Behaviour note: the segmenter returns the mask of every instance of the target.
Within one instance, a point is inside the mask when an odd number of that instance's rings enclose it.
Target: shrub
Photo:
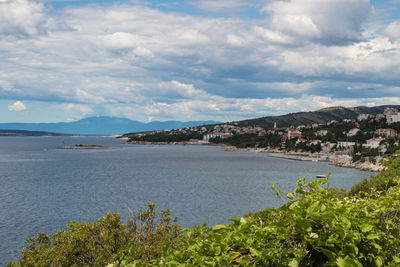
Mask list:
[[[350,197],[340,199],[334,196],[330,190],[326,190],[323,186],[327,179],[306,183],[304,178],[298,181],[298,187],[294,192],[287,195],[290,201],[278,209],[269,209],[241,218],[231,218],[232,225],[217,225],[211,228],[205,225],[196,229],[185,229],[188,238],[184,240],[184,245],[176,250],[167,252],[160,258],[147,261],[137,261],[133,259],[126,258],[125,263],[130,266],[226,266],[230,265],[261,266],[395,266],[400,264],[400,187],[393,187],[388,190],[386,195],[381,195],[377,192],[367,193],[364,198]],[[278,194],[282,193],[277,189]]]
[[[171,248],[176,248],[180,245],[180,241],[179,237],[180,229],[176,223],[176,219],[172,221],[169,210],[163,211],[157,217],[154,204],[149,204],[146,211],[139,210],[136,216],[130,220],[125,224],[121,223],[121,218],[117,213],[113,214],[108,214],[94,223],[70,222],[66,231],[62,230],[52,235],[41,233],[35,237],[27,240],[27,246],[22,251],[22,258],[19,262],[9,263],[9,266],[103,266],[113,262],[118,262],[121,257],[128,256],[134,260],[159,258],[162,253],[164,245],[168,244]]]

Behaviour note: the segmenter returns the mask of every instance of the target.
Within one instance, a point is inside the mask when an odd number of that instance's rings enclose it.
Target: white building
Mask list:
[[[380,142],[384,140],[384,138],[378,137],[374,138],[372,138],[367,140],[366,142],[368,143],[364,144],[363,143],[363,147],[372,148],[378,148],[380,144]]]
[[[394,123],[396,122],[400,122],[400,113],[398,112],[394,113],[391,113],[386,115],[386,117],[388,124]]]
[[[355,142],[339,141],[337,143],[337,148],[341,147],[344,148],[348,148],[353,147],[355,146]]]

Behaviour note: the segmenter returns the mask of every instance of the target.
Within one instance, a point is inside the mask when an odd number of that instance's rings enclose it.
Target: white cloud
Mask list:
[[[341,45],[359,41],[365,39],[362,35],[362,23],[366,21],[371,14],[372,9],[368,0],[291,0],[289,1],[274,1],[266,5],[263,11],[272,14],[271,25],[272,29],[286,34],[299,36],[307,40],[312,40],[320,42],[327,45],[337,44]]]
[[[201,119],[205,117],[219,120],[279,114],[306,109],[310,110],[331,104],[356,104],[392,102],[400,94],[395,86],[400,74],[400,44],[397,40],[397,21],[386,27],[385,36],[364,22],[372,8],[367,0],[319,0],[257,1],[227,0],[239,13],[242,8],[266,3],[266,17],[261,19],[217,18],[164,12],[141,5],[123,4],[72,6],[53,13],[41,4],[26,0],[0,2],[0,36],[0,93],[0,98],[66,103],[65,111],[69,118],[73,119],[102,112],[116,116],[125,116],[134,119]],[[28,16],[25,22],[20,15],[7,21],[1,16],[12,3],[27,7],[32,17]],[[198,1],[197,3],[218,12],[222,9],[220,1]],[[376,38],[366,39],[366,32]],[[372,87],[380,90],[361,90]],[[382,95],[382,102],[375,99]],[[371,27],[365,32],[363,27]],[[12,38],[19,35],[25,38]]]
[[[61,107],[63,109],[66,111],[67,120],[70,121],[74,121],[79,120],[85,117],[92,115],[94,115],[92,107],[88,105],[76,104],[62,104]]]
[[[386,27],[385,32],[391,41],[400,41],[400,21],[395,21],[391,23]]]
[[[14,104],[8,106],[9,111],[23,111],[27,109],[25,105],[20,101],[17,101],[13,103]]]
[[[154,58],[154,55],[151,50],[148,49],[144,47],[137,47],[131,52],[137,57],[143,58],[147,58],[149,59]]]
[[[0,34],[12,35],[33,36],[39,33],[41,24],[44,23],[44,9],[43,4],[37,3],[33,1],[27,0],[4,0],[0,2]]]

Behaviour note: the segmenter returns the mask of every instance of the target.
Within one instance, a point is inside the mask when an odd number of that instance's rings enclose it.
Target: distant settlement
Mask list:
[[[272,129],[266,129],[257,125],[249,126],[239,126],[237,122],[214,125],[208,125],[197,127],[189,127],[181,129],[148,132],[125,135],[129,138],[128,143],[141,144],[159,144],[224,145],[225,149],[233,151],[242,150],[261,152],[270,152],[272,156],[301,160],[328,161],[335,165],[373,171],[380,171],[385,168],[381,163],[385,156],[394,155],[400,148],[400,114],[397,109],[386,108],[383,114],[372,115],[368,114],[361,114],[355,119],[345,119],[338,121],[333,120],[323,124],[313,124],[285,127],[279,127],[276,123]]]

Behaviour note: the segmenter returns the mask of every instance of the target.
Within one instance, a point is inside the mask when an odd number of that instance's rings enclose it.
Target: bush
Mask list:
[[[149,204],[147,210],[143,211],[139,210],[138,214],[126,224],[122,224],[120,216],[117,213],[113,214],[108,214],[104,217],[93,223],[70,222],[66,231],[63,230],[53,235],[49,235],[42,233],[33,238],[27,240],[27,247],[22,250],[22,258],[19,262],[9,263],[9,266],[102,266],[112,262],[118,263],[120,258],[128,256],[134,260],[159,258],[166,244],[175,249],[181,244],[179,238],[180,228],[176,223],[176,219],[172,221],[169,210],[163,211],[157,217],[154,204]]]
[[[290,201],[278,209],[269,209],[241,218],[231,218],[232,225],[217,225],[211,228],[205,225],[196,229],[185,229],[188,238],[184,240],[184,245],[176,250],[164,254],[161,258],[143,262],[127,258],[125,263],[131,266],[173,266],[226,266],[230,265],[261,266],[395,266],[400,264],[400,187],[393,187],[388,190],[386,195],[381,195],[377,192],[366,194],[364,198],[350,197],[340,199],[334,196],[331,191],[323,188],[323,184],[327,182],[327,179],[306,183],[304,178],[298,181],[298,187],[294,192],[287,195]]]

